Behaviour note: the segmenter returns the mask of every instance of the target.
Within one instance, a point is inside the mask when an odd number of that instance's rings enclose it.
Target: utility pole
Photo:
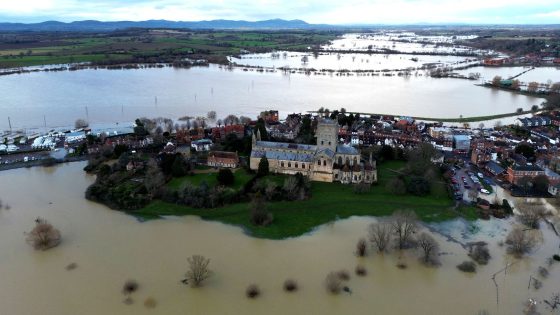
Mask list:
[[[9,126],[10,132],[11,134],[12,130],[12,129],[10,117],[8,117]]]
[[[89,107],[85,106],[86,114],[86,120],[89,121],[89,115],[88,108]]]
[[[44,114],[44,126],[46,129],[46,117]]]

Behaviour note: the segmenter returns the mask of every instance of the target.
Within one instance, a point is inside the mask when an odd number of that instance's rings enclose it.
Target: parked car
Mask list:
[[[487,195],[491,193],[487,190],[482,188],[480,190],[481,193],[486,194],[487,194]]]

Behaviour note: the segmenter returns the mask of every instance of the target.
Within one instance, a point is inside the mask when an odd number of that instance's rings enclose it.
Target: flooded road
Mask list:
[[[490,277],[507,263],[515,262],[498,243],[507,233],[507,222],[495,220],[473,224],[456,221],[431,226],[462,242],[485,240],[490,243],[491,261],[473,276],[459,272],[455,266],[468,258],[460,243],[446,241],[443,236],[436,236],[442,248],[441,268],[430,268],[419,265],[416,252],[392,253],[358,258],[353,255],[356,241],[366,235],[366,226],[376,219],[356,217],[323,226],[309,235],[281,241],[262,240],[246,236],[240,228],[212,222],[204,222],[195,217],[170,218],[141,223],[132,217],[83,199],[85,189],[94,179],[82,171],[84,163],[73,163],[49,168],[36,168],[5,171],[0,174],[0,198],[12,208],[0,211],[0,314],[335,314],[474,314],[484,309],[493,314],[521,314],[522,304],[529,297],[541,300],[560,290],[560,265],[553,265],[540,290],[527,289],[529,276],[537,277],[537,267],[546,265],[547,258],[558,251],[558,238],[543,227],[544,242],[530,258],[521,260],[496,277],[500,290],[499,306],[496,305],[496,290]],[[62,232],[63,241],[57,248],[44,252],[34,251],[25,241],[23,232],[31,229],[37,215],[47,219]],[[201,254],[211,259],[210,267],[215,272],[202,289],[192,289],[179,283],[187,268],[186,258],[194,254]],[[352,275],[348,284],[353,294],[329,295],[323,285],[326,274],[334,270],[346,269],[352,272],[357,264],[364,264],[369,274],[363,278]],[[140,285],[138,292],[132,293],[133,305],[124,305],[121,287],[127,279],[136,279]],[[295,294],[283,293],[282,284],[286,278],[297,279],[301,289]],[[245,288],[254,282],[262,288],[262,296],[255,300],[245,298]],[[154,309],[146,309],[142,303],[150,296],[158,302]],[[409,268],[402,270],[396,267],[397,262],[405,262]],[[77,263],[77,269],[68,271],[64,267],[71,263]],[[541,302],[538,309],[544,314],[550,314]]]

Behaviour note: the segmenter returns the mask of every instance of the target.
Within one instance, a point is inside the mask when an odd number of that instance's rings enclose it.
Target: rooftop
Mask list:
[[[314,145],[299,144],[291,143],[280,142],[262,141],[257,141],[256,143],[256,147],[261,147],[275,149],[297,150],[315,151],[317,147]]]

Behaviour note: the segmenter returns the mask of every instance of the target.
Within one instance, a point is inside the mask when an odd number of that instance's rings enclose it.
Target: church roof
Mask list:
[[[355,148],[351,146],[343,144],[338,144],[336,149],[336,153],[342,154],[353,155],[359,155],[359,151]]]
[[[261,158],[266,156],[267,159],[278,160],[296,161],[303,162],[313,162],[314,154],[299,153],[283,152],[271,151],[253,150],[251,153],[251,157],[256,158]]]
[[[327,155],[328,157],[333,158],[335,156],[335,152],[328,148],[324,148],[326,149],[319,150],[316,154],[316,155],[323,154]]]
[[[256,146],[258,147],[262,147],[274,149],[298,150],[315,151],[317,147],[316,145],[299,144],[293,143],[278,142],[264,141],[256,141]]]

